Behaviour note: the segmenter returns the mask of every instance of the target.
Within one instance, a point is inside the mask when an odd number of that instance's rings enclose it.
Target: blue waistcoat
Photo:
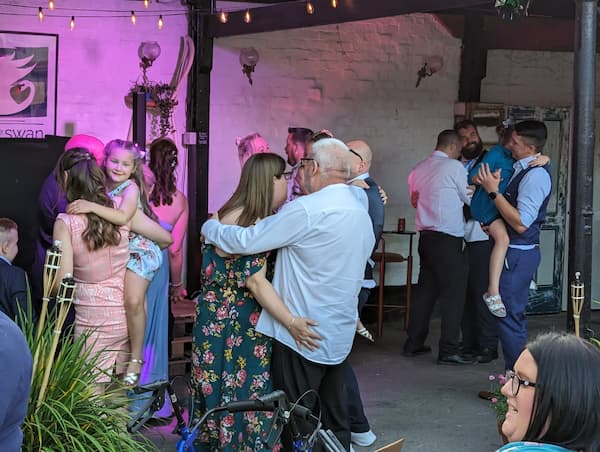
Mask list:
[[[517,245],[538,245],[540,241],[540,233],[541,227],[545,220],[547,207],[551,191],[548,196],[543,201],[539,209],[537,217],[527,230],[521,234],[517,233],[507,222],[506,226],[510,241],[510,244]],[[530,171],[537,167],[530,167],[519,172],[509,183],[505,191],[504,196],[513,207],[517,208],[517,203],[519,192],[519,185],[524,176]],[[550,175],[549,167],[547,164],[543,167]]]

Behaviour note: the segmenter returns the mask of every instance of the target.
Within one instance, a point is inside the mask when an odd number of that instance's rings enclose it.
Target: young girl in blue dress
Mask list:
[[[509,238],[505,224],[498,211],[493,200],[482,186],[478,186],[473,195],[470,207],[471,215],[486,227],[494,242],[490,258],[488,288],[487,292],[483,295],[483,299],[491,313],[498,317],[505,317],[507,312],[499,291],[499,283],[505,258],[509,244]],[[500,131],[500,143],[492,147],[474,167],[469,171],[469,184],[479,184],[477,175],[481,166],[486,164],[491,172],[500,172],[500,177],[499,193],[503,193],[508,185],[514,172],[514,166],[515,161],[510,150],[505,146],[510,139],[513,129],[505,128]],[[551,160],[546,156],[538,155],[534,161],[529,166],[544,166]]]
[[[130,256],[125,277],[125,305],[130,343],[131,358],[123,381],[133,387],[138,383],[141,368],[143,364],[142,351],[146,321],[145,300],[146,292],[150,282],[162,263],[161,247],[165,247],[172,243],[171,235],[156,222],[156,218],[148,204],[142,167],[145,153],[134,144],[123,140],[115,139],[106,144],[104,167],[106,175],[106,184],[110,196],[116,198],[117,208],[111,208],[82,200],[77,200],[68,206],[67,213],[93,213],[117,225],[127,224],[134,216],[143,214],[148,222],[154,223],[152,229],[152,238],[131,232],[129,239]]]

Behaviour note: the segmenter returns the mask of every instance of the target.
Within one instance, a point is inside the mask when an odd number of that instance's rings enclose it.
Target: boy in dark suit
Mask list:
[[[13,220],[6,218],[0,218],[0,311],[4,312],[13,321],[17,319],[19,314],[19,306],[22,313],[27,313],[27,281],[25,271],[11,264],[18,252],[18,229],[17,225]],[[34,317],[33,320],[37,320],[33,312]]]

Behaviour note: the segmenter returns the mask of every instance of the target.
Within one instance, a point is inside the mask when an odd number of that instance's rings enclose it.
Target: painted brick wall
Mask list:
[[[437,133],[453,125],[453,107],[457,94],[460,52],[460,41],[450,36],[436,21],[433,16],[417,14],[382,19],[226,38],[215,39],[214,64],[211,80],[210,193],[209,208],[213,211],[219,208],[235,189],[240,171],[234,139],[257,130],[268,140],[272,150],[283,155],[288,125],[305,126],[315,130],[326,128],[345,141],[360,137],[369,143],[375,153],[371,174],[385,188],[390,198],[386,211],[386,228],[396,228],[398,216],[406,217],[408,229],[414,229],[414,210],[409,206],[407,179],[410,169],[433,150]],[[260,54],[260,60],[253,75],[254,83],[252,87],[241,71],[239,52],[241,48],[254,46]],[[422,66],[424,56],[443,55],[445,65],[440,72],[423,80],[419,88],[415,88],[418,69]],[[398,272],[389,267],[388,272],[389,284],[403,284],[405,270]],[[387,247],[403,247],[392,239]]]
[[[565,52],[544,52],[495,50],[488,53],[487,75],[482,84],[481,101],[486,102],[497,102],[509,105],[565,106],[571,105],[572,100],[573,54]]]
[[[0,30],[59,34],[58,64],[57,135],[70,135],[84,133],[95,135],[105,142],[114,138],[127,138],[132,112],[124,103],[124,98],[133,82],[141,78],[137,48],[142,41],[158,41],[163,52],[148,71],[149,78],[154,81],[170,82],[177,60],[181,36],[187,34],[187,20],[185,15],[164,16],[165,24],[162,30],[157,29],[157,15],[142,17],[143,6],[141,2],[125,2],[117,0],[104,0],[100,2],[83,2],[76,0],[60,0],[56,5],[67,10],[55,10],[55,14],[72,14],[69,8],[96,8],[106,10],[125,10],[136,7],[138,14],[137,25],[132,25],[128,17],[95,19],[76,16],[76,25],[74,31],[69,31],[69,17],[52,17],[52,13],[46,10],[47,2],[22,0],[12,3],[24,6],[35,6],[35,9],[11,8],[10,11],[26,15],[0,16]],[[180,102],[175,114],[178,137],[185,129],[185,107],[186,85],[179,96]],[[46,12],[45,20],[40,23],[37,17],[37,8],[41,4]],[[185,11],[184,7],[170,2],[168,9]],[[89,12],[81,12],[79,16],[94,14]],[[5,13],[9,7],[2,7]]]

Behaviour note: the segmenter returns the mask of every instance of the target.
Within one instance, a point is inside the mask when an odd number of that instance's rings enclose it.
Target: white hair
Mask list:
[[[350,162],[349,158],[350,152],[348,146],[341,141],[335,138],[326,138],[317,141],[312,146],[313,158],[318,162],[320,167],[323,171],[332,170],[343,170],[346,174],[346,178],[350,178]]]

